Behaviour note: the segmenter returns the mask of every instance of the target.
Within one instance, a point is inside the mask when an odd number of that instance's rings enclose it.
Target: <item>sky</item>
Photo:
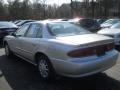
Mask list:
[[[70,3],[72,1],[70,0],[47,0],[47,4],[56,4],[60,5],[64,3]],[[83,1],[81,0],[72,0],[75,1]]]
[[[60,5],[64,3],[70,3],[72,1],[70,0],[46,0],[47,4],[55,4]],[[3,0],[6,2],[8,0]],[[82,1],[80,0],[75,0],[77,1]],[[35,0],[30,0],[33,1]],[[73,1],[74,1],[74,0],[73,0]]]
[[[53,3],[60,5],[64,3],[70,3],[71,0],[47,0],[47,3],[50,4],[55,4]]]

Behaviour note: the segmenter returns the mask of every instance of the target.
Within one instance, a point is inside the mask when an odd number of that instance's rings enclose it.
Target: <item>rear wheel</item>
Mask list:
[[[5,55],[8,57],[13,57],[14,55],[12,51],[10,49],[7,43],[5,46]]]
[[[45,80],[46,81],[51,81],[55,80],[56,76],[55,70],[53,68],[51,63],[47,57],[43,55],[37,57],[38,61],[38,68],[40,73],[41,79]]]

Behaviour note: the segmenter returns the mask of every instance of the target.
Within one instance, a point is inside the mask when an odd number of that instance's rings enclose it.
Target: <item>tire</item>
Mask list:
[[[48,58],[44,55],[39,56],[37,57],[38,61],[38,68],[40,75],[41,79],[45,81],[54,81],[56,77],[56,75],[55,70],[54,70],[52,65]]]
[[[10,49],[8,45],[9,44],[5,44],[5,55],[8,57],[13,57],[14,55],[12,51]]]

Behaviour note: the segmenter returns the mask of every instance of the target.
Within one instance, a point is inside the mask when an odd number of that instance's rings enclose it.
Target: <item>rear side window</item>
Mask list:
[[[36,38],[42,38],[42,27],[39,27],[37,33]]]
[[[26,34],[25,37],[34,38],[41,38],[42,36],[42,27],[38,24],[32,24]]]

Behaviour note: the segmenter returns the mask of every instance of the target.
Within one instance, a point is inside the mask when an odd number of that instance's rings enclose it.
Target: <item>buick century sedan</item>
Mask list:
[[[106,70],[115,65],[118,56],[118,52],[114,49],[114,43],[112,38],[106,36],[94,34],[91,33],[76,25],[63,21],[38,21],[36,22],[28,23],[24,25],[15,32],[10,35],[5,37],[4,41],[5,45],[5,52],[7,57],[12,57],[10,56],[16,55],[25,60],[37,66],[40,73],[40,77],[45,80],[51,80],[53,79],[57,76],[55,75],[59,75],[76,78],[78,77],[82,77],[95,74]]]

